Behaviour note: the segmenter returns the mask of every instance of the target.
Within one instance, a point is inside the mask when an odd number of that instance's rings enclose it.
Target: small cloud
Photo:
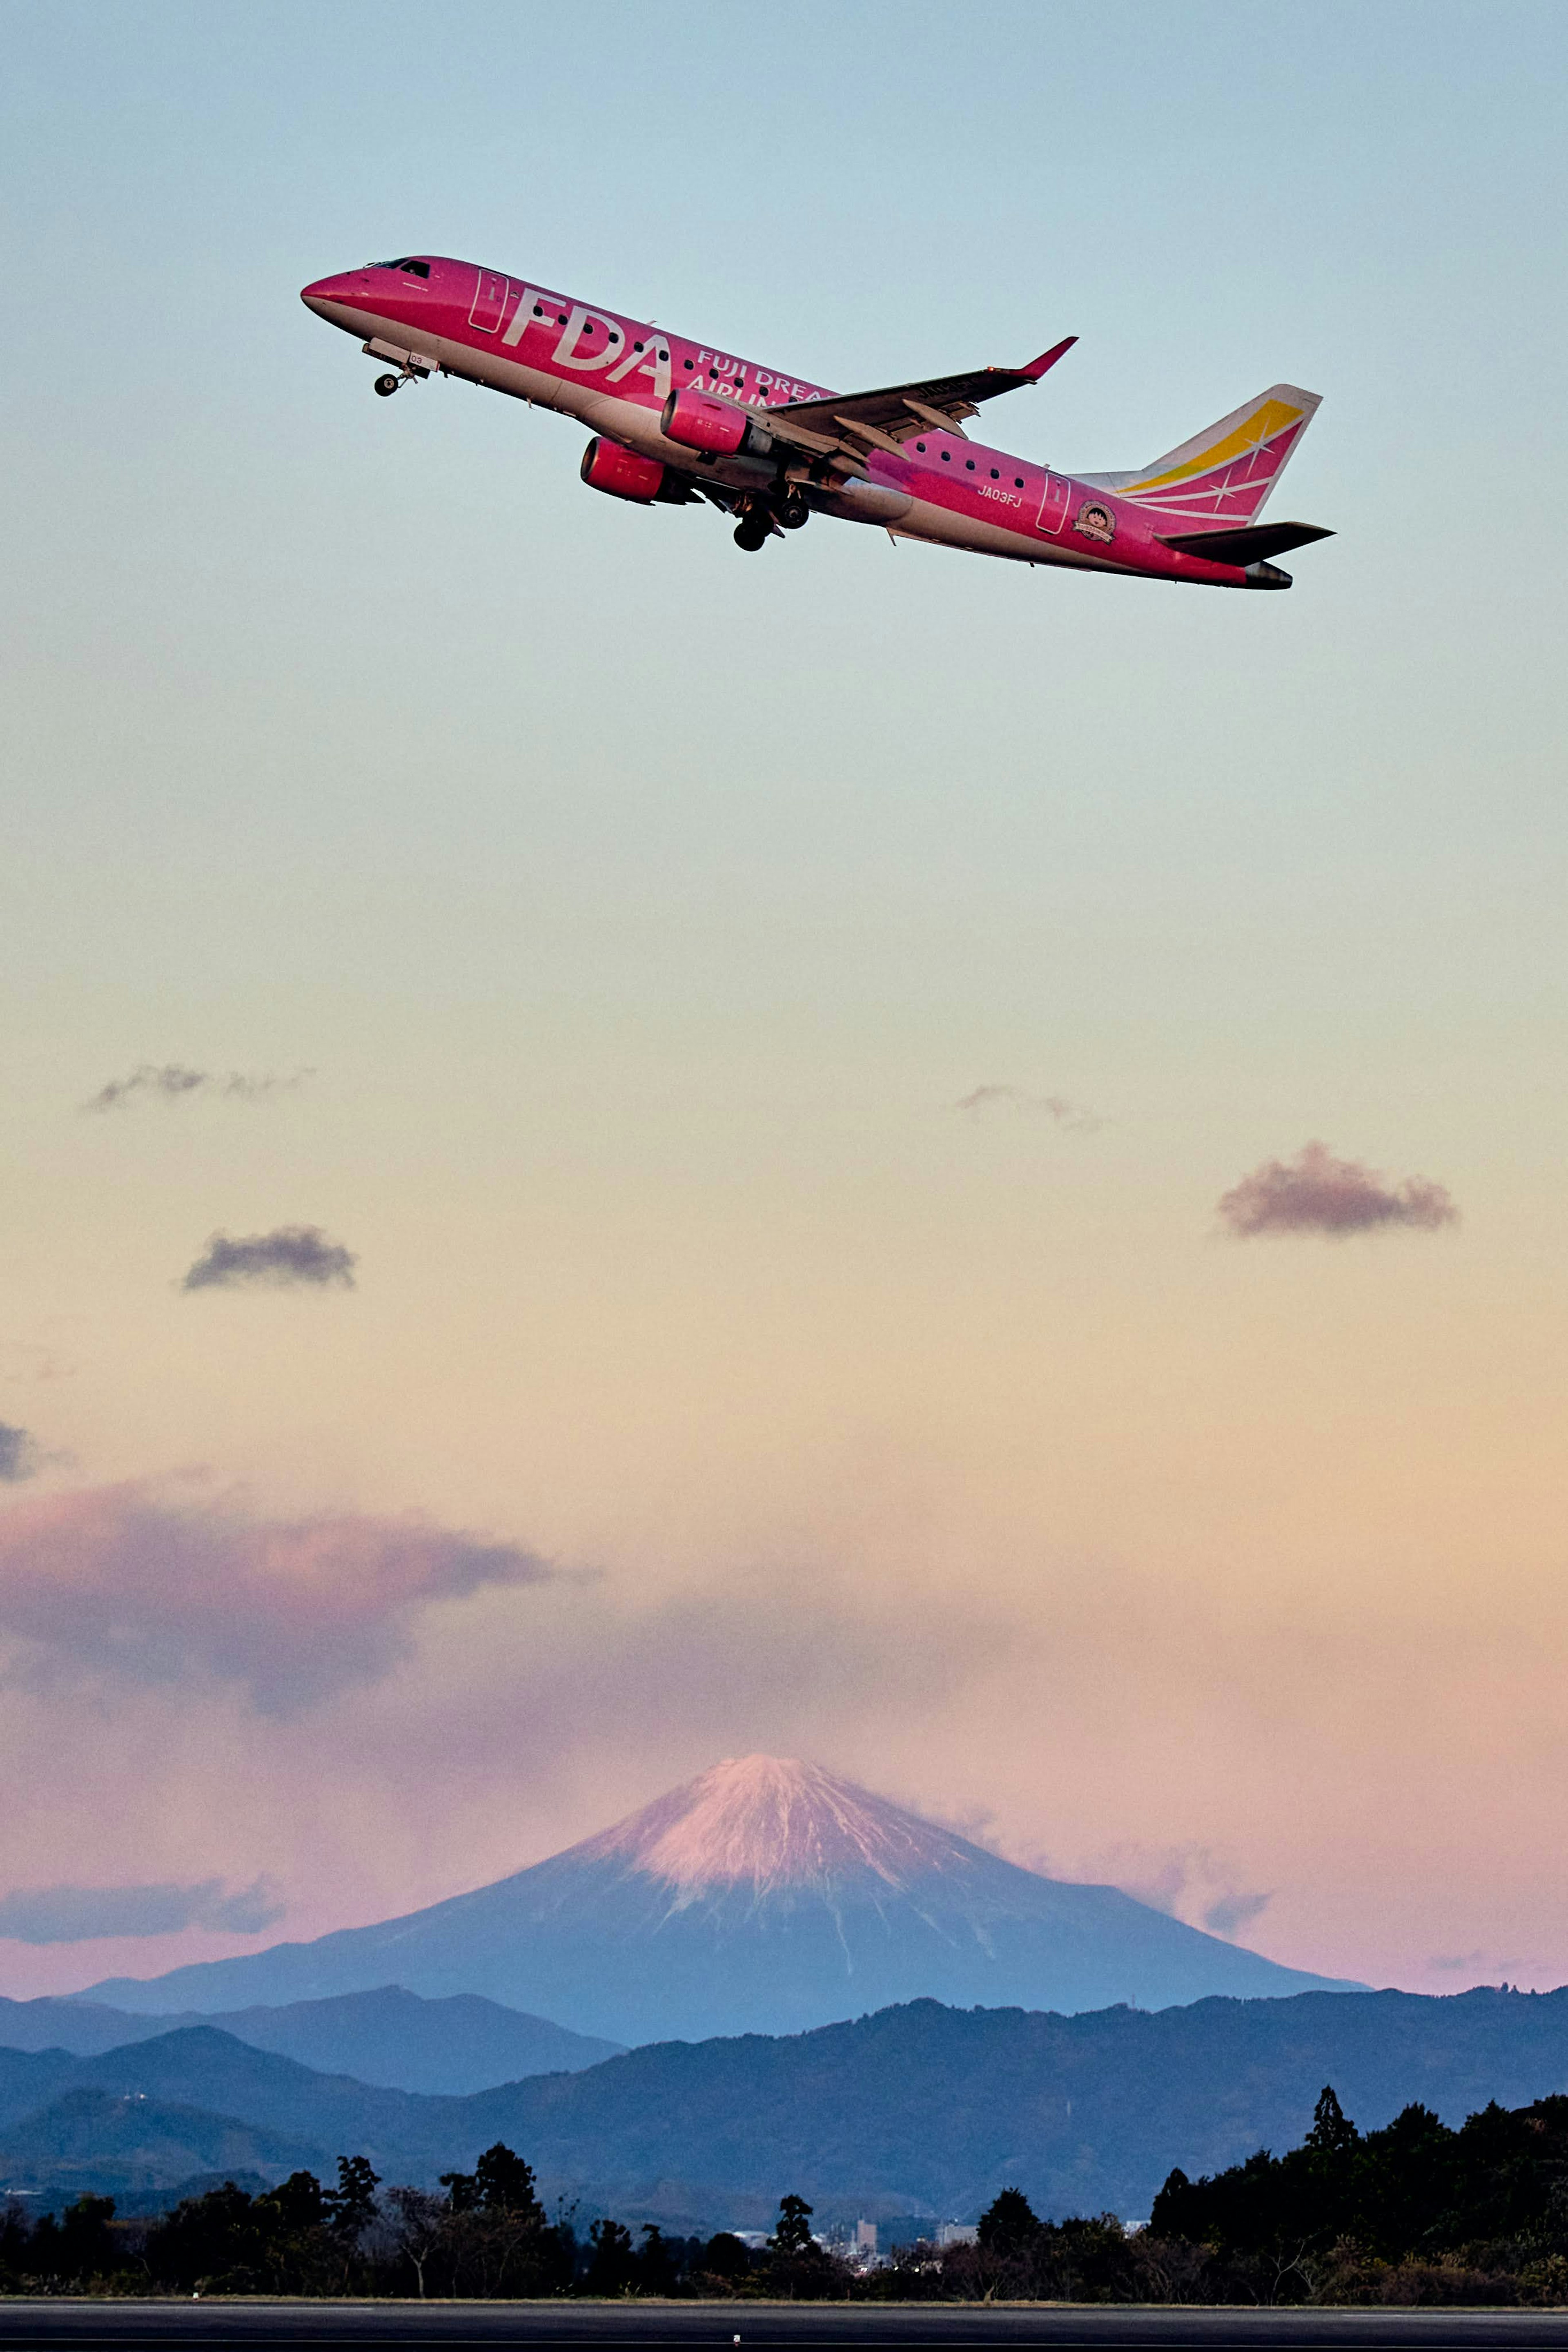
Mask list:
[[[138,1095],[148,1095],[172,1104],[198,1093],[256,1102],[276,1092],[296,1090],[313,1072],[303,1069],[287,1076],[205,1072],[173,1064],[161,1066],[143,1064],[125,1077],[110,1081],[81,1107],[85,1111],[104,1112],[121,1107]]]
[[[1249,1893],[1235,1892],[1222,1895],[1205,1909],[1202,1915],[1204,1926],[1214,1934],[1229,1939],[1262,1914],[1272,1898],[1272,1891]]]
[[[1218,1204],[1220,1217],[1235,1235],[1241,1238],[1284,1234],[1317,1233],[1334,1238],[1394,1226],[1432,1231],[1457,1222],[1458,1212],[1446,1188],[1416,1175],[1396,1185],[1360,1162],[1335,1159],[1322,1142],[1308,1142],[1293,1162],[1268,1161],[1241,1180]]]
[[[1238,1885],[1235,1866],[1221,1852],[1197,1843],[1168,1847],[1151,1847],[1134,1842],[1124,1842],[1103,1850],[1071,1875],[1103,1876],[1135,1899],[1176,1917],[1201,1925],[1211,1933],[1231,1939],[1262,1913],[1272,1899],[1272,1892],[1248,1891]]]
[[[319,1226],[282,1226],[264,1234],[235,1238],[220,1234],[213,1234],[204,1252],[187,1271],[180,1286],[185,1291],[250,1285],[271,1287],[316,1286],[354,1287],[355,1254],[340,1244],[330,1242]]]
[[[225,1894],[224,1881],[216,1878],[193,1885],[149,1884],[93,1888],[67,1885],[16,1891],[0,1898],[0,1937],[33,1945],[72,1943],[107,1937],[165,1936],[197,1927],[245,1935],[258,1933],[282,1916],[286,1909],[273,1883],[263,1875],[247,1887]]]
[[[0,1421],[0,1483],[12,1484],[21,1483],[36,1475],[39,1463],[37,1446],[29,1433],[19,1427]]]
[[[141,1486],[129,1485],[20,1499],[0,1513],[0,1632],[13,1644],[8,1679],[34,1688],[88,1677],[146,1688],[225,1685],[243,1690],[260,1714],[287,1717],[345,1688],[379,1683],[411,1653],[414,1625],[427,1609],[493,1588],[539,1584],[558,1572],[521,1547],[422,1523],[346,1515],[296,1520],[261,1519],[224,1505],[176,1506]]]
[[[987,1084],[977,1087],[951,1107],[961,1111],[973,1113],[1003,1102],[1017,1106],[1022,1099],[1019,1088],[1006,1084]]]
[[[1073,1132],[1097,1132],[1110,1122],[1082,1105],[1059,1095],[1036,1096],[1009,1084],[987,1084],[977,1087],[952,1106],[955,1109],[975,1115],[992,1108],[1006,1106],[1019,1111],[1045,1113],[1056,1125]]]
[[[1500,1959],[1490,1957],[1480,1948],[1464,1954],[1429,1957],[1427,1966],[1437,1971],[1452,1974],[1463,1974],[1474,1977],[1477,1970],[1517,1968],[1521,1964],[1516,1959]]]

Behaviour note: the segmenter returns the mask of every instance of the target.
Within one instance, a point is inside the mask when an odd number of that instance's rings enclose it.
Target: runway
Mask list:
[[[1214,2352],[1263,2352],[1263,2347],[1378,2347],[1380,2352],[1444,2352],[1483,2347],[1568,2347],[1568,2310],[1280,2310],[1035,2305],[703,2305],[636,2302],[533,2304],[95,2301],[59,2299],[0,2301],[0,2345],[501,2345],[838,2346],[1041,2345],[1064,2352],[1178,2352],[1178,2347],[1214,2347]]]

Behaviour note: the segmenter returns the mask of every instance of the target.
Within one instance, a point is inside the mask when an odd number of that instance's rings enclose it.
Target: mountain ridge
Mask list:
[[[244,2002],[314,2000],[395,1980],[426,1998],[468,1992],[555,2020],[570,2031],[623,2044],[743,2032],[788,2033],[925,1996],[952,2005],[1087,2011],[1121,1999],[1152,2009],[1224,1993],[1241,1998],[1354,1990],[1348,1982],[1288,1968],[1175,1919],[1113,1887],[1076,1885],[1032,1872],[854,1784],[798,1759],[729,1759],[607,1829],[507,1878],[392,1919],[225,1960],[194,1963],[151,1979],[112,1979],[86,1989],[86,1997],[148,2014],[180,2008],[207,2014]]]
[[[547,2199],[580,2198],[584,2210],[680,2227],[754,2226],[787,2190],[804,2194],[823,2217],[934,2213],[972,2219],[1002,2186],[1016,2182],[1042,2214],[1112,2211],[1138,2220],[1173,2166],[1196,2176],[1301,2140],[1325,2081],[1364,2130],[1419,2099],[1453,2125],[1493,2099],[1513,2108],[1568,2087],[1568,1990],[1529,1995],[1480,1988],[1445,1997],[1388,1991],[1197,2003],[1149,2012],[1120,2007],[1078,2014],[948,2008],[926,1999],[790,2037],[746,2036],[644,2045],[581,2073],[537,2076],[458,2098],[376,2089],[255,2050],[210,2027],[186,2028],[91,2059],[0,2053],[0,2164],[16,2149],[37,2159],[56,2125],[38,2122],[79,2091],[105,2096],[107,2181],[128,2159],[192,2168],[220,2126],[233,2127],[235,2158],[255,2165],[266,2135],[276,2145],[369,2156],[384,2180],[433,2184],[444,2169],[470,2169],[482,2148],[502,2139],[533,2164]],[[65,2155],[78,2186],[90,2186],[91,2147],[78,2103]],[[137,2142],[132,2106],[160,2109]]]
[[[0,1997],[0,2047],[34,2052],[62,2049],[85,2057],[159,2035],[183,2024],[214,2025],[253,2047],[272,2051],[328,2074],[345,2074],[377,2086],[458,2095],[537,2073],[564,2071],[600,2063],[623,2047],[617,2042],[576,2034],[552,2022],[468,1994],[427,2000],[398,1986],[386,1986],[319,2000],[226,2011],[132,2012],[78,1998],[52,1996],[18,2003]]]

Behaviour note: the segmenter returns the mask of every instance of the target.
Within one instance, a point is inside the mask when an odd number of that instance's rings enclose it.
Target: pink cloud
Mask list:
[[[1218,1213],[1233,1234],[1241,1238],[1284,1234],[1315,1233],[1335,1237],[1395,1226],[1433,1230],[1458,1222],[1458,1209],[1445,1187],[1416,1175],[1396,1185],[1362,1163],[1334,1158],[1322,1142],[1308,1142],[1294,1161],[1269,1160],[1245,1177],[1218,1202]]]
[[[289,1716],[349,1685],[378,1682],[411,1650],[413,1623],[423,1610],[490,1586],[539,1583],[553,1574],[548,1565],[522,1549],[418,1522],[345,1516],[292,1521],[259,1519],[226,1504],[173,1505],[142,1485],[128,1484],[34,1499],[0,1513],[0,1633],[14,1643],[13,1677],[36,1685],[81,1674],[143,1685],[238,1685],[261,1714]]]

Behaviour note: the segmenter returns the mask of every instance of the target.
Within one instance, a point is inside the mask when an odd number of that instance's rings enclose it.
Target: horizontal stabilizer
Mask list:
[[[1244,567],[1335,534],[1332,530],[1299,523],[1282,522],[1234,529],[1159,535],[1161,543],[1175,551],[1220,563]]]

